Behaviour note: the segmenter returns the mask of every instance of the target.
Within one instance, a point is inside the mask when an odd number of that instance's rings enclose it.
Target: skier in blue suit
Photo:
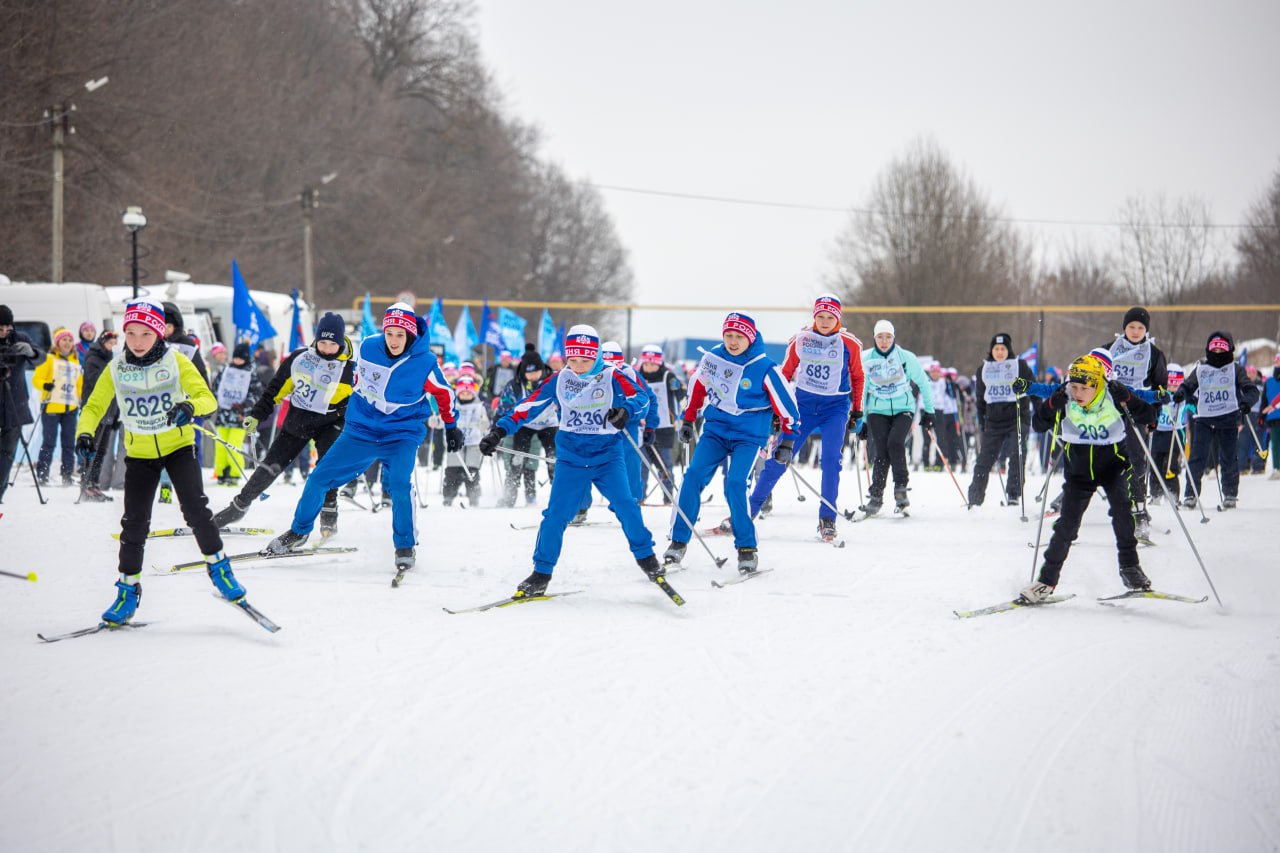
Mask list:
[[[266,549],[277,554],[296,549],[308,539],[327,492],[349,482],[378,460],[383,464],[382,485],[392,498],[393,536],[397,572],[411,569],[415,563],[417,497],[411,480],[417,449],[425,437],[427,419],[433,413],[429,398],[433,398],[444,421],[448,451],[457,452],[462,448],[462,437],[456,423],[455,395],[429,347],[426,322],[405,303],[395,303],[386,310],[380,335],[367,336],[360,344],[355,390],[347,409],[344,430],[308,478],[289,530],[274,539]]]
[[[558,407],[559,426],[556,436],[556,473],[533,553],[533,573],[518,586],[514,599],[543,596],[562,549],[564,531],[581,506],[585,495],[593,484],[611,504],[639,566],[654,582],[663,575],[654,553],[654,539],[642,520],[638,503],[631,496],[622,454],[633,453],[619,434],[631,420],[640,418],[649,406],[648,398],[623,374],[603,362],[597,330],[588,325],[576,325],[567,332],[564,353],[568,367],[551,375],[508,414],[500,419],[480,443],[481,454],[492,455],[504,437],[533,420],[554,404]]]
[[[697,523],[702,493],[722,463],[728,459],[725,487],[740,572],[747,575],[759,569],[754,525],[748,507],[748,481],[757,455],[769,440],[772,418],[777,415],[781,435],[772,459],[785,466],[792,458],[794,433],[799,429],[799,413],[795,396],[764,349],[753,320],[746,313],[729,313],[722,326],[722,343],[705,352],[693,377],[688,401],[677,437],[686,444],[693,440],[697,415],[705,403],[704,427],[683,480],[677,502],[680,510],[673,519],[670,544],[664,555],[664,565],[679,564],[683,559],[692,531],[688,522]]]

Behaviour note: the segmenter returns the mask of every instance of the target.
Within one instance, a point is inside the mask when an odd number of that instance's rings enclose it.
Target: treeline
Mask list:
[[[615,229],[595,190],[569,180],[557,166],[540,158],[537,130],[510,117],[476,47],[469,3],[460,0],[0,0],[0,271],[17,280],[49,280],[51,128],[42,111],[74,102],[65,160],[65,280],[119,283],[129,279],[127,235],[119,220],[125,204],[141,205],[150,222],[141,235],[146,282],[162,282],[165,269],[182,270],[198,281],[229,281],[231,259],[236,258],[253,287],[286,292],[303,284],[302,192],[309,187],[320,193],[313,220],[316,302],[323,308],[349,306],[356,296],[413,290],[418,295],[621,302],[631,299],[632,273]],[[108,84],[87,92],[84,83],[104,77]]]
[[[869,330],[879,315],[855,313],[857,305],[1000,305],[1115,305],[1280,304],[1280,169],[1275,172],[1248,212],[1227,214],[1243,228],[1225,230],[1211,220],[1206,204],[1196,198],[1132,197],[1117,214],[1109,245],[1039,246],[977,187],[932,141],[922,140],[880,172],[867,198],[836,238],[828,284],[855,307],[845,318],[849,327]],[[902,346],[973,371],[996,330],[1010,332],[1020,352],[1041,337],[1038,312],[1010,313],[901,314],[895,317]],[[1207,332],[1222,327],[1234,333],[1237,341],[1254,337],[1277,337],[1279,321],[1275,312],[1152,312],[1152,334],[1172,359],[1190,361],[1201,356]],[[1121,312],[1046,314],[1043,338],[1049,361],[1060,365],[1098,345],[1108,345],[1120,331]]]

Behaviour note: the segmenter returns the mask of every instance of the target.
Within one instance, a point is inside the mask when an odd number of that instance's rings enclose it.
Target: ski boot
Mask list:
[[[1229,510],[1237,508],[1237,496],[1225,496],[1222,501],[1223,509],[1225,510]]]
[[[245,596],[245,590],[235,577],[229,561],[223,551],[215,555],[207,555],[206,560],[209,564],[207,569],[210,579],[219,593],[229,601],[237,601]]]
[[[1049,509],[1054,513],[1060,513],[1064,494],[1061,490],[1054,499],[1049,503]]]
[[[337,533],[338,510],[336,506],[331,507],[327,506],[322,508],[320,515],[320,531],[322,540],[326,540]]]
[[[513,598],[529,598],[544,595],[552,575],[533,571],[531,575],[519,584]]]
[[[1163,502],[1163,492],[1159,491],[1152,493],[1149,503],[1153,505],[1161,505]]]
[[[1183,499],[1182,504],[1183,507],[1189,509],[1195,509],[1197,506],[1197,498],[1193,495],[1188,495]]]
[[[650,580],[656,582],[663,577],[663,573],[662,568],[659,564],[656,556],[651,555],[647,557],[637,560],[638,565]]]
[[[877,514],[883,506],[881,495],[871,494],[867,502],[860,509],[868,516]]]
[[[758,570],[758,552],[756,548],[744,547],[737,549],[737,553],[738,561],[737,566],[738,570],[741,574],[748,575],[754,573]]]
[[[392,499],[388,492],[384,490],[380,490],[379,506],[382,508],[387,508],[392,507]]]
[[[172,489],[170,485],[165,485],[161,484],[159,492],[159,502],[163,504],[172,504]]]
[[[309,534],[301,534],[289,529],[272,540],[260,553],[264,555],[281,555],[297,549],[307,541]]]
[[[62,485],[67,487],[74,486],[74,480],[72,475],[68,473],[64,473],[62,476]]]
[[[88,486],[84,489],[82,500],[93,502],[112,502],[114,498],[105,494],[101,489],[96,486]]]
[[[115,584],[118,592],[116,600],[113,604],[102,616],[103,621],[114,626],[123,625],[133,618],[140,603],[142,589],[137,574],[127,575],[122,573],[119,580]]]
[[[910,504],[907,494],[907,488],[895,486],[894,490],[895,508],[895,512],[901,512],[907,508]]]
[[[416,563],[416,553],[414,548],[411,547],[407,548],[397,548],[395,551],[395,565],[397,572],[407,571],[413,569]]]
[[[818,533],[821,539],[825,542],[833,542],[836,536],[835,518],[819,518]]]
[[[240,496],[236,496],[228,506],[214,515],[213,520],[216,526],[220,529],[239,521],[244,517],[250,507],[246,504],[242,504]]]
[[[687,547],[687,543],[672,540],[663,555],[663,566],[677,566],[681,564],[685,556]]]
[[[1144,509],[1134,513],[1135,531],[1135,537],[1141,542],[1150,541],[1150,515]]]
[[[757,515],[757,518],[762,520],[768,517],[768,516],[772,511],[773,507],[772,502],[772,494],[770,494],[762,505]]]
[[[573,526],[577,526],[581,525],[587,521],[587,510],[584,509],[577,512],[569,524]]]
[[[1019,600],[1029,604],[1037,604],[1042,602],[1054,593],[1055,587],[1036,581],[1020,591]]]
[[[733,531],[731,517],[725,517],[715,529],[716,532],[722,534],[731,534]]]
[[[348,499],[354,499],[355,495],[355,483],[353,481],[342,486],[339,490],[339,496]]]
[[[1125,586],[1131,590],[1149,590],[1152,584],[1143,571],[1139,566],[1122,566],[1119,571],[1121,579]]]

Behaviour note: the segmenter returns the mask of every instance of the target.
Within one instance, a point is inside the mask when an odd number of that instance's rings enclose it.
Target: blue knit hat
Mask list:
[[[344,338],[345,326],[341,317],[334,312],[326,312],[317,325],[316,336],[316,341],[331,341],[340,344]]]

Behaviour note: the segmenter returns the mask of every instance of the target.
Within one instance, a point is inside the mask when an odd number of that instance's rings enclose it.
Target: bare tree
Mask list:
[[[1269,186],[1247,212],[1244,223],[1245,227],[1240,233],[1235,244],[1240,260],[1237,272],[1237,290],[1240,301],[1268,303],[1272,304],[1280,302],[1280,168],[1273,175]],[[1248,323],[1249,333],[1261,335],[1270,331],[1280,341],[1280,328],[1269,327],[1265,318],[1255,317]]]

